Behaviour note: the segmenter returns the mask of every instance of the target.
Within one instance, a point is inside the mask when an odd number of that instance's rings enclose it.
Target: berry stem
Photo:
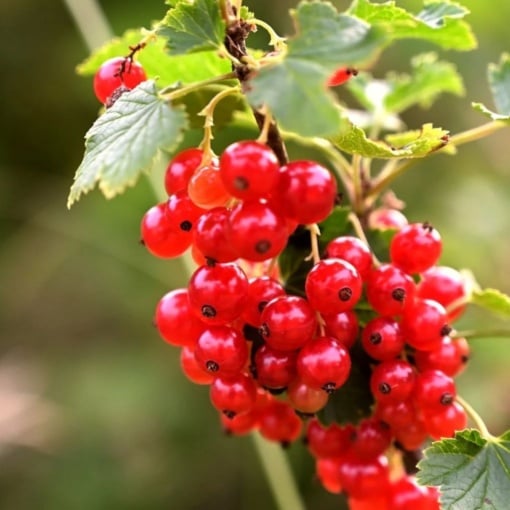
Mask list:
[[[198,82],[192,83],[183,87],[176,89],[174,85],[169,86],[161,90],[159,94],[163,99],[170,101],[175,100],[184,96],[205,86],[229,80],[236,79],[236,72],[230,72],[220,75],[204,80]]]
[[[348,213],[348,219],[352,226],[356,234],[367,246],[370,250],[370,245],[364,231],[358,216],[353,212]],[[372,251],[372,256],[373,262],[375,266],[379,266],[380,262]]]
[[[464,338],[468,339],[491,338],[497,338],[495,337],[504,338],[510,338],[510,330],[506,329],[496,329],[490,330],[474,330],[456,331],[452,338]]]
[[[280,445],[266,441],[257,433],[253,433],[251,437],[253,441],[260,460],[268,478],[268,480],[279,510],[305,510],[305,506],[300,496],[286,457]]]
[[[306,227],[310,232],[311,250],[310,255],[306,257],[305,261],[306,260],[312,260],[315,265],[321,260],[318,239],[320,235],[320,230],[317,224],[311,224]]]
[[[256,141],[262,144],[267,144],[269,133],[273,119],[272,115],[268,108],[264,105],[260,110],[261,113],[264,117],[263,124],[258,137]]]
[[[354,212],[359,214],[363,212],[363,196],[362,173],[362,168],[363,158],[358,154],[354,154],[352,158],[352,185],[353,189],[352,206]]]
[[[478,413],[474,409],[470,404],[459,395],[457,395],[456,399],[459,404],[463,407],[467,414],[471,419],[476,426],[480,433],[482,437],[488,441],[495,439],[493,435],[489,432],[487,427],[485,423]]]
[[[280,37],[270,25],[262,20],[256,18],[252,18],[246,21],[247,23],[259,26],[263,28],[269,34],[270,38],[269,45],[271,45],[276,51],[281,52],[285,51],[287,47],[286,43],[286,39],[284,37]]]

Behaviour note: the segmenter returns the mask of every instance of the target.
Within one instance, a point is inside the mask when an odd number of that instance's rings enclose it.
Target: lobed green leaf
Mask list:
[[[171,55],[165,50],[166,40],[162,37],[156,37],[153,41],[149,42],[146,47],[136,54],[136,58],[142,65],[148,77],[157,80],[159,86],[164,87],[176,83],[186,84],[204,80],[216,76],[224,74],[230,71],[230,63],[225,59],[220,58],[216,51],[206,51],[201,53],[182,55]],[[143,36],[143,29],[129,29],[122,36],[111,40],[96,50],[85,60],[77,66],[77,72],[83,76],[94,75],[103,62],[112,57],[128,55],[130,46],[135,45],[141,41]]]
[[[70,208],[81,196],[94,188],[96,183],[107,198],[115,196],[136,183],[141,173],[150,171],[160,151],[171,151],[181,140],[183,130],[188,126],[187,116],[183,108],[170,105],[159,97],[154,81],[149,80],[141,83],[138,87],[120,96],[113,106],[97,119],[86,135],[84,157],[76,173],[67,204]]]
[[[183,0],[171,3],[172,7],[158,26],[157,32],[168,40],[168,50],[174,54],[184,54],[192,52],[200,52],[210,50],[216,50],[222,47],[225,34],[225,23],[222,18],[218,0],[196,0],[192,2]]]
[[[465,430],[457,433],[453,439],[445,439],[434,443],[424,451],[424,458],[418,463],[419,471],[417,475],[420,484],[440,486],[440,494],[441,508],[445,510],[500,510],[508,507],[508,499],[510,492],[510,430],[498,438],[483,438],[477,430]]]

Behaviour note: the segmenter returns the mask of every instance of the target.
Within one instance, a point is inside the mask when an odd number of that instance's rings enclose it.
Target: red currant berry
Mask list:
[[[180,230],[173,229],[170,221],[166,213],[167,203],[161,203],[149,209],[142,218],[141,227],[141,234],[142,242],[150,253],[158,257],[165,258],[171,258],[178,257],[187,250],[191,242],[187,233]]]
[[[362,280],[366,280],[370,272],[372,265],[372,256],[370,251],[366,244],[357,237],[349,236],[342,236],[336,238],[329,242],[326,248],[326,257],[343,259],[353,265],[360,275]]]
[[[386,494],[374,495],[366,494],[361,497],[355,498],[352,497],[348,498],[348,502],[349,510],[394,510],[390,505],[389,500],[389,496]]]
[[[424,442],[428,437],[428,433],[425,427],[423,420],[417,417],[411,424],[401,428],[393,428],[393,432],[396,440],[405,450],[412,451],[421,448]]]
[[[306,300],[297,296],[283,296],[275,298],[268,303],[264,309],[261,316],[261,321],[260,332],[268,345],[274,349],[279,350],[295,350],[300,348],[311,338],[315,331],[317,325],[315,313]]]
[[[389,426],[383,422],[375,418],[367,418],[362,420],[356,429],[355,435],[352,444],[352,448],[356,455],[362,459],[370,459],[383,454],[390,445],[392,440],[392,435]]]
[[[253,408],[252,410],[239,414],[237,414],[231,418],[222,413],[220,416],[222,427],[226,434],[230,435],[241,436],[250,433],[258,427],[258,415]]]
[[[188,293],[186,289],[176,289],[169,292],[162,297],[158,303],[155,314],[155,324],[162,338],[167,342],[175,346],[189,346],[193,348],[196,344],[198,338],[204,329],[204,325],[195,315],[190,305],[188,297]]]
[[[340,494],[342,491],[342,486],[340,480],[340,473],[339,466],[340,460],[336,458],[318,458],[316,462],[316,474],[324,489],[333,494]]]
[[[467,416],[465,410],[459,403],[455,401],[450,405],[438,411],[428,412],[424,412],[424,419],[425,427],[430,436],[435,440],[438,440],[442,438],[450,438],[454,436],[457,431],[465,429],[467,426]]]
[[[331,258],[322,260],[315,264],[306,277],[305,288],[306,294],[310,304],[314,309],[322,314],[334,314],[348,310],[351,310],[360,298],[362,291],[362,281],[358,272],[350,263],[340,259]]]
[[[295,410],[306,415],[313,415],[324,407],[328,401],[328,394],[321,389],[313,388],[302,381],[298,378],[296,378],[288,385],[287,392],[288,401]]]
[[[451,329],[447,322],[447,315],[444,307],[435,301],[426,299],[415,299],[413,304],[405,309],[402,316],[401,325],[402,331],[408,344],[419,350],[432,350],[438,347],[442,343],[442,338],[450,333]]]
[[[184,375],[192,382],[201,385],[210,385],[214,379],[213,375],[204,371],[199,365],[196,360],[194,352],[192,348],[186,346],[182,348],[180,355],[180,365]]]
[[[226,262],[231,262],[239,258],[238,253],[228,240],[228,235],[230,211],[224,207],[217,207],[207,211],[197,220],[193,234],[193,243],[203,255],[208,259],[223,263]]]
[[[100,102],[104,104],[117,88],[123,86],[130,90],[147,79],[146,75],[143,68],[139,63],[135,62],[130,59],[122,57],[114,57],[104,62],[97,71],[94,77],[93,87],[96,96]]]
[[[368,220],[369,228],[373,230],[399,230],[408,225],[408,221],[404,214],[399,211],[399,210],[387,208],[379,208],[371,212]]]
[[[329,77],[326,83],[328,87],[335,87],[341,85],[345,83],[352,77],[358,74],[357,70],[352,68],[346,67],[340,67],[333,72]]]
[[[376,317],[368,322],[363,330],[361,337],[361,343],[366,353],[373,358],[380,361],[395,358],[401,353],[404,347],[405,343],[404,337],[401,331],[399,323],[393,319],[388,317]]]
[[[428,488],[418,485],[415,479],[409,476],[405,476],[392,483],[390,494],[391,510],[439,510],[438,499],[436,494],[433,495]]]
[[[248,296],[242,315],[242,319],[250,325],[258,327],[261,323],[261,314],[268,302],[277,297],[283,296],[286,294],[282,284],[275,279],[268,276],[263,276],[254,278],[249,281]]]
[[[238,374],[231,376],[222,376],[216,377],[210,387],[210,398],[214,407],[228,417],[233,417],[241,413],[249,411],[255,405],[257,393],[254,381],[249,377],[243,374]]]
[[[203,157],[203,151],[198,148],[188,148],[175,155],[169,163],[165,172],[164,183],[166,192],[169,196],[182,190],[187,190],[189,181],[194,173],[200,165]]]
[[[421,280],[417,287],[417,295],[422,298],[435,300],[446,308],[455,303],[459,303],[467,297],[465,283],[461,273],[452,268],[444,266],[433,266],[421,275]],[[452,322],[460,317],[466,308],[466,304],[461,304],[448,313],[448,321]]]
[[[266,388],[275,389],[286,388],[291,381],[295,378],[296,372],[296,367],[297,353],[293,351],[278,351],[266,345],[264,345],[256,351],[254,358],[254,369],[257,381],[262,387]]]
[[[401,401],[388,401],[384,400],[377,403],[375,412],[375,416],[387,424],[394,429],[401,429],[411,425],[416,419],[416,411],[413,403],[411,399],[407,400]]]
[[[359,329],[358,319],[356,313],[351,310],[331,315],[322,315],[325,323],[325,331],[327,335],[335,338],[338,342],[342,344],[349,350],[354,344],[358,335]]]
[[[394,266],[389,264],[381,264],[380,266],[372,270],[367,281],[366,293],[368,301],[375,311],[384,316],[396,316],[401,315],[406,307],[413,302],[416,290],[414,282],[410,276]]]
[[[167,208],[166,212],[171,229],[178,232],[181,232],[183,236],[188,236],[191,245],[194,226],[202,214],[206,212],[205,210],[198,207],[193,203],[184,190],[182,190],[170,196],[167,204]]]
[[[261,409],[259,419],[260,432],[262,436],[271,441],[279,442],[285,447],[297,439],[300,435],[302,427],[301,419],[297,416],[293,408],[288,404],[282,401],[274,400]]]
[[[347,349],[341,344],[337,342],[331,337],[319,337],[306,343],[301,349],[298,355],[297,364],[298,374],[305,383],[315,388],[321,388],[327,393],[332,393],[343,385],[346,381],[349,375],[351,367],[351,360]]]
[[[393,263],[404,271],[409,274],[420,273],[432,267],[438,260],[441,254],[442,248],[442,242],[439,233],[429,223],[414,223],[404,227],[395,234],[390,244],[390,257]]]
[[[255,141],[248,141],[235,142],[228,146],[221,155],[219,163],[221,177],[226,188],[232,196],[245,200],[251,200],[268,196],[276,186],[279,175],[279,165],[278,160],[274,153],[268,146]]]
[[[191,307],[202,320],[210,324],[225,324],[232,321],[240,315],[246,302],[248,290],[248,281],[243,271],[236,264],[228,263],[202,266],[193,273],[188,286],[188,291]]]
[[[196,170],[189,181],[187,190],[190,198],[197,206],[206,209],[223,206],[232,198],[223,185],[216,162],[212,162],[211,164],[203,166]]]
[[[283,249],[287,243],[288,235],[284,219],[275,213],[267,203],[253,201],[251,202],[241,202],[232,209],[229,220],[228,239],[241,258],[251,261],[263,261],[277,256]]]
[[[327,169],[313,161],[294,161],[281,168],[277,191],[274,198],[285,204],[286,216],[302,224],[308,224],[317,223],[327,218],[332,210],[336,199],[337,191],[336,181]]]
[[[352,441],[355,434],[355,428],[351,425],[341,426],[334,422],[328,426],[323,426],[316,418],[309,421],[306,433],[307,446],[313,456],[318,458],[333,457],[339,457],[348,451],[352,444]]]
[[[420,372],[431,369],[439,370],[451,377],[458,375],[463,371],[469,358],[470,350],[468,343],[465,338],[461,338],[453,339],[448,336],[444,336],[437,348],[429,351],[416,351],[414,357],[416,366]]]
[[[413,391],[415,380],[415,374],[411,365],[407,362],[402,360],[395,359],[382,362],[374,368],[371,376],[370,383],[371,390],[376,400],[380,402],[399,401],[403,401],[408,399]]]
[[[417,375],[413,394],[416,405],[425,412],[428,411],[439,410],[452,404],[456,396],[456,388],[453,379],[442,372],[438,370],[427,370]]]
[[[199,365],[203,370],[216,375],[223,375],[234,374],[241,371],[246,365],[248,358],[248,347],[242,335],[232,328],[227,326],[210,326],[205,329],[199,337],[195,349],[195,357]]]

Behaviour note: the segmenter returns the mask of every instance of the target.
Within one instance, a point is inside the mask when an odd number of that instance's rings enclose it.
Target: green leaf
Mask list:
[[[340,132],[346,125],[334,95],[328,91],[325,83],[332,71],[342,65],[357,63],[367,60],[375,55],[384,41],[384,36],[365,23],[352,17],[339,14],[330,3],[313,1],[301,3],[293,13],[296,29],[296,35],[288,40],[288,51],[282,60],[277,59],[275,64],[262,68],[251,81],[247,96],[251,104],[256,108],[266,103],[279,122],[282,129],[298,133],[304,136],[327,135]]]
[[[417,464],[420,470],[417,475],[419,482],[425,485],[440,486],[440,500],[442,510],[500,510],[508,508],[508,500],[510,492],[510,431],[497,438],[484,439],[477,430],[465,430],[457,433],[453,439],[445,439],[434,443],[424,451],[424,458]]]
[[[504,317],[510,318],[510,297],[496,289],[487,288],[485,289],[476,289],[471,293],[470,302],[472,303]]]
[[[178,82],[184,84],[200,81],[230,72],[230,63],[226,60],[219,57],[216,51],[209,51],[198,54],[178,55],[170,55],[165,51],[166,40],[162,37],[158,37],[136,54],[136,58],[142,65],[148,77],[157,80],[159,86],[164,87]],[[113,39],[95,51],[77,67],[77,72],[83,76],[93,75],[104,61],[113,57],[129,54],[129,47],[138,44],[143,36],[141,29],[129,29],[121,37]]]
[[[461,96],[464,92],[462,79],[456,70],[453,64],[443,61],[438,61],[436,53],[426,53],[414,57],[411,62],[413,70],[412,75],[398,75],[390,76],[388,80],[391,91],[386,96],[384,102],[386,110],[393,112],[400,112],[416,104],[424,108],[430,107],[437,97],[446,92]]]
[[[185,54],[191,52],[199,52],[207,50],[216,50],[222,47],[225,34],[225,24],[222,18],[218,0],[196,0],[192,3],[182,0],[167,12],[165,17],[158,26],[158,34],[168,39],[168,49],[174,54]]]
[[[362,129],[356,126],[352,125],[350,130],[346,133],[331,138],[332,143],[341,150],[350,154],[358,154],[364,157],[385,159],[398,158],[419,158],[427,156],[428,154],[445,146],[445,138],[448,132],[440,128],[435,128],[430,124],[426,124],[419,130],[415,130],[386,137],[387,142],[376,140],[370,140]]]
[[[490,64],[488,68],[488,77],[496,108],[495,112],[491,110],[481,103],[472,103],[475,109],[493,120],[510,122],[510,54],[504,53],[501,57],[499,64]]]
[[[368,0],[355,0],[349,11],[352,14],[376,27],[384,30],[390,39],[394,40],[412,38],[434,43],[444,49],[469,50],[476,48],[477,43],[470,26],[462,19],[470,12],[459,4],[447,0],[443,1],[427,1],[425,7],[418,15],[414,15],[402,8],[396,6],[394,1],[390,1],[379,4],[372,3]]]
[[[131,91],[125,93],[102,115],[97,119],[86,135],[84,158],[76,173],[68,199],[68,207],[78,200],[82,194],[89,192],[97,183],[105,196],[110,198],[124,191],[126,187],[134,185],[142,172],[149,172],[157,156],[162,150],[171,151],[179,142],[188,123],[185,110],[173,107],[159,97],[153,81],[145,81]]]

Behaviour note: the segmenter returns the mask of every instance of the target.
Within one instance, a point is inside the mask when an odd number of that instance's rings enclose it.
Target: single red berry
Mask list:
[[[405,342],[399,323],[392,318],[379,316],[369,321],[366,325],[362,332],[361,341],[364,350],[373,358],[380,361],[395,358],[402,352]]]
[[[167,206],[166,202],[157,205],[149,209],[144,215],[141,222],[141,238],[144,245],[151,254],[163,258],[174,258],[180,256],[189,248],[191,240],[185,231],[174,229],[172,224],[166,213]]]
[[[338,258],[346,261],[353,265],[360,275],[362,280],[366,280],[370,272],[372,265],[372,254],[366,244],[357,237],[349,236],[342,236],[334,239],[327,244],[325,257],[330,258]]]
[[[327,335],[335,338],[338,342],[342,344],[349,350],[354,344],[359,332],[359,327],[357,315],[354,311],[349,310],[332,315],[324,314],[323,316],[325,327],[325,331]]]
[[[195,315],[190,305],[188,297],[188,293],[186,289],[175,289],[164,295],[157,304],[154,321],[157,328],[162,338],[167,342],[175,346],[189,346],[194,348],[199,337],[205,326]]]
[[[319,261],[315,264],[308,274],[305,282],[305,291],[310,304],[314,309],[322,314],[334,314],[353,309],[358,300],[360,299],[362,291],[362,281],[360,276],[356,269],[347,261],[340,259],[330,258]]]
[[[407,361],[396,359],[381,362],[373,370],[370,381],[370,388],[376,400],[381,402],[398,401],[402,401],[406,400],[410,397],[414,387],[415,379],[415,374],[411,365]]]
[[[243,336],[234,329],[227,326],[209,326],[202,332],[197,341],[195,349],[195,357],[200,367],[205,371],[215,375],[225,375],[239,373],[245,366],[248,359],[248,348]]]
[[[287,389],[287,397],[290,404],[297,412],[307,415],[313,415],[323,408],[324,408],[327,403],[329,398],[327,393],[320,389],[314,388],[306,384],[299,378],[295,378],[289,385]]]
[[[180,366],[185,376],[193,383],[201,385],[206,385],[211,384],[214,379],[213,375],[203,370],[199,365],[196,360],[193,348],[186,346],[181,349],[180,358]]]
[[[373,230],[399,230],[408,225],[408,221],[404,214],[397,209],[385,208],[379,208],[372,211],[369,216],[368,221],[369,228]]]
[[[349,425],[341,426],[334,422],[327,426],[322,425],[315,417],[309,421],[306,433],[307,446],[312,455],[319,458],[332,457],[339,457],[345,453],[350,449],[355,433],[355,429],[353,425]]]
[[[268,345],[277,350],[295,350],[300,348],[311,338],[315,331],[317,324],[315,313],[306,300],[297,296],[284,296],[275,298],[268,303],[264,309],[261,316],[261,321],[260,332]]]
[[[329,77],[326,83],[328,87],[335,87],[343,84],[347,82],[351,77],[355,76],[359,73],[356,69],[347,67],[340,67],[333,72]]]
[[[453,339],[448,336],[444,336],[437,347],[429,351],[416,351],[414,355],[415,364],[420,372],[431,369],[439,370],[451,377],[458,375],[463,371],[469,359],[470,353],[469,345],[465,338],[461,338]]]
[[[447,322],[447,315],[443,306],[433,300],[416,298],[412,305],[405,309],[401,321],[401,328],[408,344],[419,350],[432,350],[438,347],[441,343],[444,336],[450,334],[451,328]]]
[[[342,491],[342,486],[340,480],[340,473],[339,466],[340,460],[337,458],[322,457],[317,459],[316,464],[316,473],[317,477],[324,488],[324,489],[333,494],[340,494]]]
[[[373,495],[367,494],[357,498],[351,497],[348,498],[348,504],[349,510],[392,510],[394,509],[390,506],[389,497],[387,493]]]
[[[188,184],[190,179],[201,163],[203,156],[203,151],[198,148],[188,148],[175,155],[169,163],[165,172],[164,183],[166,192],[169,196],[182,190],[187,190]]]
[[[438,440],[442,438],[450,438],[454,436],[457,431],[465,429],[467,426],[467,416],[465,410],[459,403],[455,401],[450,405],[440,410],[435,410],[432,412],[424,412],[424,418],[425,428],[429,434],[434,440]]]
[[[221,177],[225,187],[232,196],[245,200],[250,200],[267,197],[272,192],[276,185],[279,177],[279,165],[278,160],[274,153],[267,145],[254,141],[249,140],[236,142],[228,146],[221,155],[219,163]]]
[[[413,451],[421,448],[424,442],[429,437],[423,419],[418,417],[410,424],[404,427],[398,428],[393,428],[393,432],[396,440],[402,448],[409,451]]]
[[[188,183],[187,191],[192,201],[199,207],[206,209],[223,206],[232,198],[225,188],[221,179],[217,162],[214,161],[209,164],[198,168],[191,177]]]
[[[383,454],[390,445],[392,440],[392,434],[388,425],[376,418],[365,418],[357,426],[352,444],[353,451],[362,459],[371,459]]]
[[[225,324],[234,320],[241,314],[247,298],[248,288],[248,281],[246,275],[236,264],[227,263],[202,266],[193,273],[188,285],[188,293],[191,307],[200,319],[209,324]]]
[[[315,388],[319,388],[323,390],[327,393],[332,393],[343,385],[346,381],[350,373],[351,365],[351,360],[347,349],[341,344],[337,342],[331,337],[318,337],[306,343],[301,349],[298,355],[297,362],[297,366],[298,374],[305,383]]]
[[[205,210],[198,207],[194,204],[184,190],[182,190],[169,197],[166,212],[169,223],[171,229],[181,233],[184,236],[188,236],[189,242],[191,244],[195,224],[202,214],[206,212]]]
[[[429,488],[418,485],[415,478],[407,475],[392,483],[390,493],[391,510],[439,510],[438,495],[431,492]]]
[[[420,273],[432,267],[438,260],[441,254],[442,248],[442,243],[441,238],[437,230],[427,223],[414,223],[404,227],[395,234],[390,244],[390,256],[392,263],[407,273],[410,274]]]
[[[275,400],[264,406],[260,411],[259,420],[260,432],[262,436],[271,441],[278,442],[286,446],[295,441],[300,435],[302,427],[302,421],[296,414],[293,408],[284,401]]]
[[[93,87],[96,96],[101,103],[106,103],[109,97],[113,94],[115,90],[122,86],[128,89],[132,89],[147,78],[143,67],[138,63],[128,58],[120,57],[114,57],[104,62],[97,71],[94,77]]]
[[[424,412],[438,410],[439,412],[443,408],[452,404],[457,394],[455,384],[453,379],[442,372],[438,370],[427,370],[418,374],[415,381],[413,396],[416,405]]]
[[[268,302],[277,297],[284,296],[285,291],[281,283],[275,279],[268,276],[261,276],[249,280],[248,297],[241,316],[244,321],[253,326],[259,327],[261,323],[261,314]]]
[[[241,436],[250,433],[258,427],[258,415],[253,409],[240,414],[237,414],[231,418],[222,413],[220,417],[221,424],[226,434],[230,435]]]
[[[421,279],[417,287],[417,296],[426,299],[432,299],[443,305],[446,309],[454,303],[460,303],[454,310],[448,312],[448,321],[452,322],[460,317],[466,308],[466,304],[462,302],[467,296],[464,279],[461,273],[452,268],[444,266],[433,266],[426,271],[421,275]]]
[[[278,351],[267,345],[264,345],[256,351],[254,358],[254,370],[257,381],[261,387],[275,389],[286,388],[291,381],[295,378],[296,370],[297,353],[294,351]]]
[[[407,400],[399,401],[393,401],[381,400],[377,402],[377,405],[374,413],[377,418],[386,423],[393,429],[401,429],[411,425],[417,419],[416,410],[411,398]]]
[[[243,374],[236,374],[238,375],[216,377],[210,387],[210,398],[214,407],[228,417],[233,417],[238,414],[248,411],[254,407],[257,395],[256,386],[253,380],[249,377]]]
[[[267,203],[256,201],[238,203],[232,210],[229,219],[228,240],[237,252],[241,258],[251,261],[264,261],[279,255],[287,243],[288,234],[284,218],[275,213]]]
[[[336,182],[329,171],[324,167],[313,161],[300,160],[292,162],[281,168],[278,186],[273,198],[285,205],[286,216],[302,224],[309,224],[321,222],[328,217],[334,206],[337,194]]]

